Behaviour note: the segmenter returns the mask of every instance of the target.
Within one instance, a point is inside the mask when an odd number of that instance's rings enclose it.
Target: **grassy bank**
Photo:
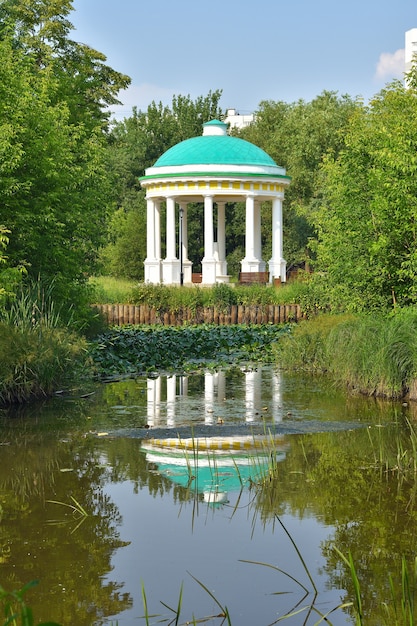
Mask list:
[[[91,279],[90,284],[94,289],[96,304],[116,304],[121,303],[138,305],[143,304],[159,309],[176,311],[181,308],[195,309],[201,307],[238,305],[267,304],[275,305],[299,303],[304,297],[309,288],[307,283],[301,282],[295,282],[277,287],[270,285],[261,285],[217,284],[212,287],[203,287],[198,285],[181,287],[140,283],[140,284],[108,277],[99,277]]]
[[[291,333],[284,337],[274,348],[277,362],[285,369],[301,370],[329,374],[337,384],[346,386],[353,392],[398,399],[405,397],[414,387],[417,374],[417,309],[407,308],[392,314],[373,313],[372,315],[335,315],[323,314],[292,327]]]
[[[49,396],[55,391],[66,385],[76,377],[87,354],[87,344],[84,338],[71,329],[71,324],[63,321],[52,300],[48,299],[43,292],[35,293],[30,291],[20,294],[8,309],[0,312],[0,404],[19,403],[36,398]]]

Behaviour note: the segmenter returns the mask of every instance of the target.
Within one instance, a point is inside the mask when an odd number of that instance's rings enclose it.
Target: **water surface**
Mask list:
[[[381,450],[395,458],[398,439],[407,447],[406,407],[362,398],[348,398],[321,379],[285,375],[269,366],[195,375],[130,379],[98,386],[93,389],[63,393],[49,401],[2,413],[0,436],[0,584],[12,590],[35,578],[40,583],[28,596],[37,621],[49,619],[65,625],[145,624],[143,594],[147,600],[151,624],[173,617],[183,588],[181,622],[221,614],[221,606],[228,608],[233,626],[265,626],[288,612],[305,610],[284,622],[291,625],[315,624],[322,615],[354,597],[349,572],[333,548],[353,554],[362,585],[367,623],[382,623],[378,614],[383,600],[389,601],[389,571],[396,578],[401,569],[401,557],[414,558],[416,534],[415,489],[414,480],[398,480],[395,472],[384,473],[375,461]],[[236,442],[220,455],[214,450],[201,449],[199,457],[160,445],[167,439],[182,441],[190,435],[202,442],[214,435],[218,441]],[[259,447],[250,451],[238,449],[243,442],[273,436],[272,454]],[[354,623],[351,608],[334,611],[328,618],[336,626]],[[214,617],[206,623],[221,624],[223,619]]]

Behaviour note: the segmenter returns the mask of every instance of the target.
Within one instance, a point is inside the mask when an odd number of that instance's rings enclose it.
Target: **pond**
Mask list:
[[[385,615],[401,598],[401,558],[411,565],[415,556],[417,515],[409,431],[410,407],[359,397],[347,397],[320,378],[284,374],[270,365],[180,376],[139,377],[100,385],[88,390],[57,394],[53,399],[18,409],[1,411],[0,427],[0,584],[11,591],[34,579],[40,583],[26,595],[36,620],[54,620],[64,626],[121,625],[176,623],[176,609],[181,608],[178,623],[229,623],[221,616],[227,608],[232,626],[267,626],[287,614],[286,625],[315,624],[328,613],[328,622],[337,626],[355,623],[353,607],[336,608],[355,599],[352,577],[338,551],[347,556],[351,552],[360,583],[366,624],[396,623]]]

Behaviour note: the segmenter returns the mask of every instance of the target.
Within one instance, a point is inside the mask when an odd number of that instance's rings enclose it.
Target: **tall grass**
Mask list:
[[[367,315],[334,315],[324,314],[304,322],[293,328],[291,333],[280,341],[276,347],[276,358],[284,368],[330,373],[336,383],[345,385],[358,393],[399,399],[405,396],[417,375],[417,311],[409,308],[390,315],[379,314]]]
[[[107,276],[90,277],[89,284],[93,289],[92,296],[95,304],[108,304],[127,303],[131,292],[133,290],[137,283],[136,281]]]
[[[71,329],[70,315],[64,323],[60,313],[51,297],[51,292],[39,285],[20,292],[7,309],[0,310],[0,404],[28,401],[33,398],[50,395],[76,375],[86,355],[86,341]]]

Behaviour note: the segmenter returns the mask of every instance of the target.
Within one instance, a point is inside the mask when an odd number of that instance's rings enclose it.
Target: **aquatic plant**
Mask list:
[[[247,361],[268,362],[272,360],[272,346],[287,328],[270,325],[257,325],[251,326],[241,325],[223,326],[202,324],[194,326],[171,327],[163,326],[138,326],[115,328],[110,329],[96,338],[90,345],[90,356],[94,365],[97,375],[106,377],[119,374],[134,374],[162,370],[196,370],[202,367],[218,367]]]

